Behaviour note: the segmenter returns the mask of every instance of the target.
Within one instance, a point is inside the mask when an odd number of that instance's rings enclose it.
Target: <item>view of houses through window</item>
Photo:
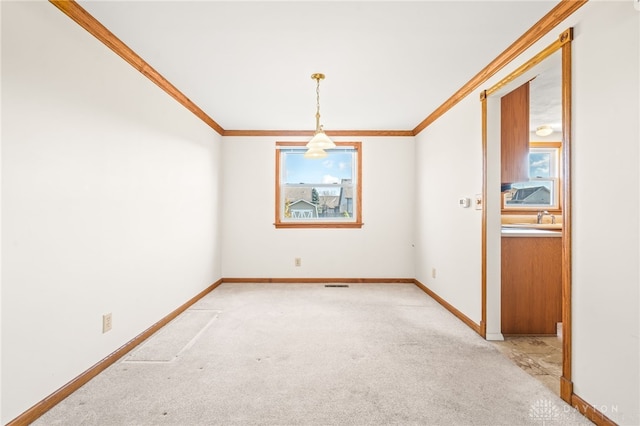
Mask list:
[[[303,143],[298,146],[278,145],[278,164],[277,213],[276,224],[292,224],[311,225],[315,223],[333,224],[340,223],[359,223],[359,188],[358,175],[359,145],[340,145],[335,149],[327,150],[327,157],[320,159],[310,159],[303,157],[306,149]]]
[[[317,185],[313,186],[297,185],[285,186],[284,191],[284,218],[293,218],[298,219],[305,218],[309,219],[318,218],[329,218],[342,217],[349,218],[353,217],[353,188],[351,184],[351,179],[341,179],[340,182],[334,185]],[[339,184],[339,189],[335,187]]]
[[[504,208],[558,208],[559,147],[531,147],[529,151],[529,172],[530,180],[526,182],[513,183],[510,191],[505,193]]]

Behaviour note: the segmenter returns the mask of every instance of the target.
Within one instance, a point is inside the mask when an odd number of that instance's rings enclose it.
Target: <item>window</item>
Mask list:
[[[559,210],[559,177],[560,143],[531,143],[529,151],[529,181],[513,183],[510,191],[505,192],[503,208],[510,210],[529,210],[550,209]]]
[[[306,142],[277,142],[276,147],[276,216],[275,227],[280,228],[303,228],[307,227],[328,228],[358,228],[362,227],[361,210],[361,142],[336,142],[336,149],[327,150],[327,157],[320,159],[310,159],[304,158]]]

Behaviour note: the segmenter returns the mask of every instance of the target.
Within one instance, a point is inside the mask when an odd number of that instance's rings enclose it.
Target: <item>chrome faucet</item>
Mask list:
[[[537,224],[541,224],[542,223],[542,219],[544,215],[549,215],[549,212],[545,210],[546,211],[538,211],[537,216]]]

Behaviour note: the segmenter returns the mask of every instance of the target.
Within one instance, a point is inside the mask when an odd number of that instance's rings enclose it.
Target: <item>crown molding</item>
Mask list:
[[[278,130],[225,130],[213,119],[104,26],[74,0],[48,0],[56,7],[95,37],[136,69],[222,136],[312,136],[314,131]],[[587,2],[589,0],[563,0],[489,64],[477,74],[412,130],[343,130],[327,132],[330,136],[416,136],[423,130],[482,84]]]
[[[349,137],[365,137],[369,136],[376,137],[414,137],[413,131],[409,130],[335,130],[325,132],[328,136],[335,137],[340,137],[344,136]],[[274,136],[278,137],[291,136],[298,136],[311,137],[314,135],[314,131],[308,130],[225,130],[222,135],[226,137],[253,136]]]
[[[221,135],[224,133],[224,129],[172,84],[130,48],[83,8],[75,0],[49,0],[52,4],[78,24],[159,87],[208,125],[214,130]]]
[[[563,0],[544,16],[497,57],[473,77],[461,88],[428,116],[417,126],[413,130],[414,135],[418,135],[423,130],[494,75],[562,22],[581,7],[589,0]]]

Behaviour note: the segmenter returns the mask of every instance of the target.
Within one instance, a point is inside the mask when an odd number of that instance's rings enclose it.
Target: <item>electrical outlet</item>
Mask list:
[[[295,266],[297,267],[301,267],[301,258],[297,257],[299,258],[295,258]]]
[[[434,280],[436,277],[436,268],[432,268],[431,275]]]
[[[112,328],[112,313],[108,313],[103,315],[102,320],[102,332],[105,333],[111,330]]]

